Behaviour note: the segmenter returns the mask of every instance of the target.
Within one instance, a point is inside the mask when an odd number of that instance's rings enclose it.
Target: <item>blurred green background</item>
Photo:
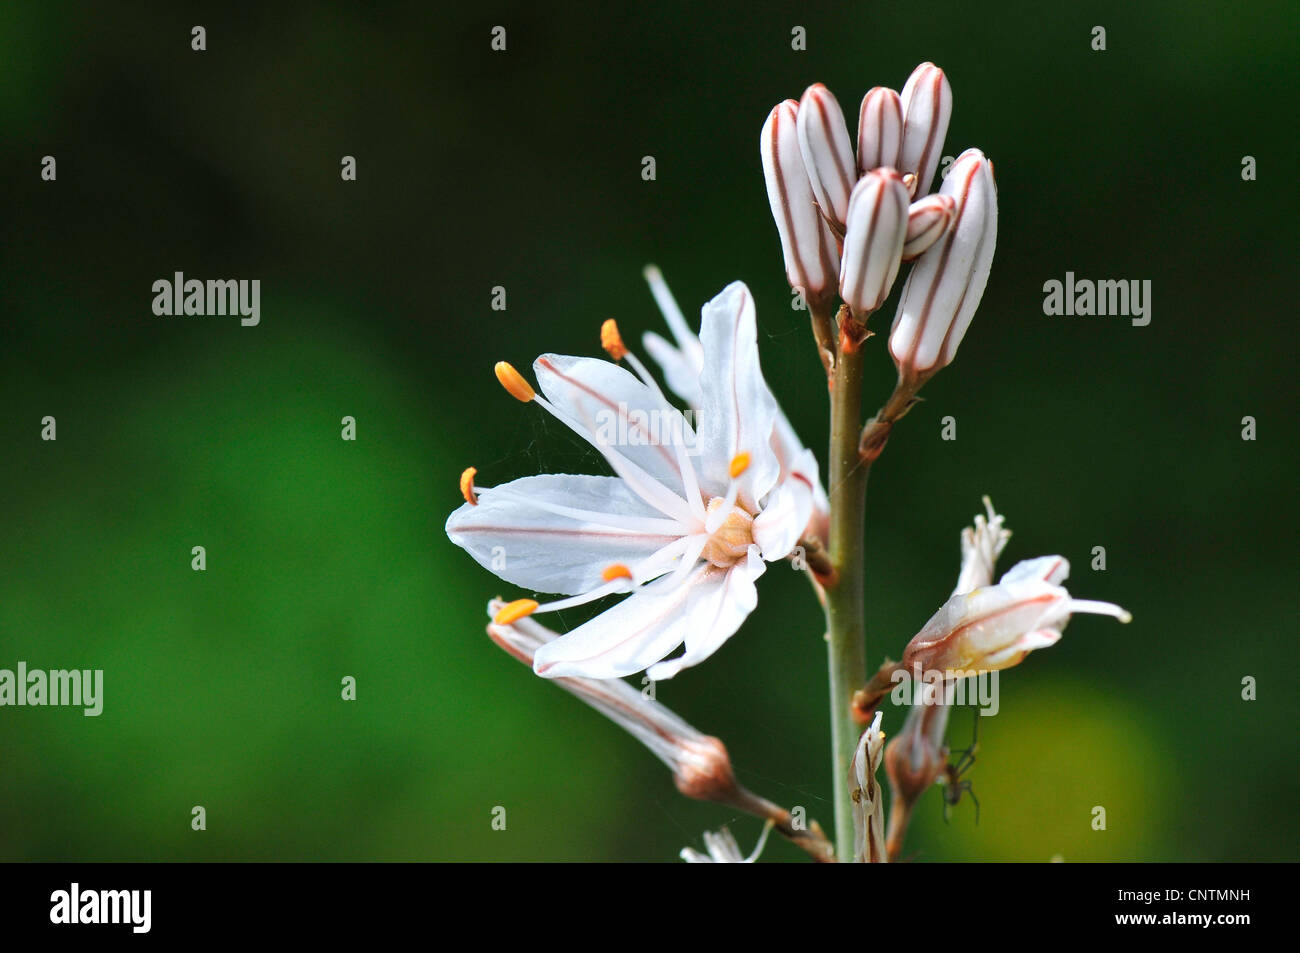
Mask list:
[[[600,459],[557,424],[502,394],[490,371],[498,358],[525,366],[541,351],[596,354],[599,321],[615,315],[630,342],[661,325],[639,270],[658,262],[688,314],[737,277],[755,291],[767,379],[824,466],[825,396],[803,314],[792,311],[761,178],[756,136],[770,106],[824,80],[852,115],[870,85],[898,86],[926,58],[948,71],[956,103],[945,154],[977,144],[997,162],[1001,216],[997,256],[983,305],[955,363],[932,382],[873,473],[869,495],[869,624],[872,662],[900,648],[949,593],[958,567],[958,533],[990,493],[1015,533],[1003,563],[1057,551],[1073,561],[1072,593],[1123,603],[1134,623],[1080,616],[1060,644],[1002,676],[1001,715],[983,720],[973,781],[983,816],[963,802],[945,827],[937,790],[923,802],[907,854],[919,860],[1296,860],[1300,831],[1296,731],[1295,278],[1296,5],[1288,3],[852,4],[667,3],[596,11],[520,4],[274,5],[246,16],[213,5],[17,3],[0,7],[3,351],[0,355],[0,667],[104,668],[105,710],[0,708],[0,860],[667,860],[726,822],[748,849],[759,823],[678,797],[661,765],[617,729],[495,649],[483,634],[485,600],[512,591],[448,543],[441,529],[467,464],[485,485],[536,472],[604,472]],[[829,824],[831,790],[821,617],[802,577],[776,566],[760,582],[760,610],[711,662],[659,686],[659,698],[728,745],[742,781]],[[153,316],[151,282],[179,270],[194,278],[260,278],[263,321]],[[1042,283],[1065,275],[1152,280],[1152,322],[1042,315]],[[879,405],[893,380],[882,336],[873,341],[866,403]],[[954,715],[951,746],[965,747],[971,715]],[[357,157],[358,181],[340,181],[341,156]],[[807,52],[790,50],[791,26],[807,27]],[[1258,158],[1258,182],[1241,181],[1242,156]],[[507,52],[488,49],[495,24],[507,26]],[[191,546],[207,547],[207,572],[191,571]],[[189,49],[193,24],[206,26],[207,52]],[[39,179],[43,155],[57,157],[57,182]],[[508,311],[489,309],[492,286],[507,288]],[[207,808],[208,830],[190,830],[191,806]],[[343,415],[357,418],[356,443],[339,439]],[[1107,807],[1108,831],[1090,829],[1092,806]],[[57,442],[39,439],[43,416],[57,417]],[[1107,28],[1107,51],[1090,50],[1092,26]],[[357,678],[357,701],[340,700],[342,676]],[[1257,418],[1258,441],[1241,440],[1242,416]],[[1107,547],[1107,571],[1088,568],[1095,545]],[[1246,675],[1259,679],[1258,701],[1240,699]],[[657,180],[641,180],[642,156],[656,157]],[[939,439],[946,415],[957,418],[957,441]],[[507,807],[507,831],[490,828],[495,805]],[[768,860],[802,856],[773,842]]]

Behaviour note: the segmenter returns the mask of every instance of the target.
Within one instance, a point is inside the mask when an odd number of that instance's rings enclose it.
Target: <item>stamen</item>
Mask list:
[[[477,505],[478,503],[474,485],[474,478],[477,472],[476,467],[468,467],[462,472],[459,482],[460,489],[465,500],[471,505]]]
[[[620,578],[632,579],[632,572],[626,565],[619,563],[614,563],[604,569],[602,573],[602,577],[606,582],[610,582]]]
[[[751,455],[747,452],[740,452],[730,461],[729,472],[732,479],[738,478],[741,475],[749,468],[751,460]]]
[[[615,362],[621,361],[627,353],[627,349],[624,344],[616,322],[612,317],[603,322],[600,332],[601,347],[608,353]]]
[[[659,269],[653,265],[647,265],[643,270],[643,276],[649,285],[652,295],[680,348],[684,350],[691,341],[695,339],[695,335],[690,329],[678,304],[665,282]]]
[[[537,610],[539,603],[532,599],[520,599],[508,603],[499,610],[493,619],[495,623],[501,625],[509,625],[530,615]]]
[[[1068,608],[1072,614],[1079,612],[1111,616],[1117,619],[1122,623],[1129,623],[1132,618],[1131,614],[1117,605],[1105,602],[1090,600],[1071,599]]]
[[[496,364],[494,369],[497,379],[511,396],[525,403],[532,401],[536,396],[535,391],[511,364],[502,360]]]

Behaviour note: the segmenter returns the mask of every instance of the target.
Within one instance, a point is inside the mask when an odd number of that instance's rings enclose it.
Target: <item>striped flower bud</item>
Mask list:
[[[884,761],[894,800],[910,806],[942,775],[947,764],[948,752],[944,740],[950,710],[938,685],[931,683],[921,683],[915,690],[913,703],[903,728],[885,748]]]
[[[836,99],[826,87],[819,83],[809,87],[801,99],[797,114],[797,132],[800,151],[814,195],[823,213],[841,228],[845,225],[850,194],[856,179],[853,150],[843,113]]]
[[[860,175],[880,167],[899,168],[903,133],[903,115],[900,97],[897,92],[886,87],[875,87],[866,94],[861,104],[857,136],[857,168]]]
[[[833,287],[838,273],[837,248],[835,237],[819,211],[799,148],[797,128],[798,103],[788,99],[773,109],[763,127],[760,138],[760,149],[769,202],[781,241],[787,277],[792,287],[800,289],[810,298],[822,297]]]
[[[895,170],[886,168],[869,171],[853,190],[849,207],[839,285],[841,296],[857,316],[863,317],[877,309],[889,294],[899,270],[908,222],[908,196],[901,177]]]
[[[937,241],[947,229],[952,219],[955,203],[951,196],[939,194],[927,196],[909,207],[906,237],[902,256],[904,261],[910,261],[919,256]]]
[[[899,172],[913,172],[918,176],[913,195],[927,195],[941,156],[953,105],[951,89],[943,71],[932,63],[926,62],[916,68],[907,81],[900,96],[904,122]]]
[[[968,149],[955,161],[939,192],[955,201],[950,226],[939,239],[918,259],[904,287],[888,345],[903,378],[914,378],[931,373],[951,362],[977,308],[987,281],[996,242],[997,202],[991,164],[978,149]]]

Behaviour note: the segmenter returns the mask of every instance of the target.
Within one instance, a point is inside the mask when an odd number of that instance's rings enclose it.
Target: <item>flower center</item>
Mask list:
[[[742,509],[733,505],[721,526],[710,536],[702,552],[702,558],[715,566],[722,568],[730,567],[746,556],[750,544],[754,542],[752,530],[753,517]],[[721,497],[714,497],[707,502],[706,513],[711,516],[719,507],[726,505],[726,500]]]

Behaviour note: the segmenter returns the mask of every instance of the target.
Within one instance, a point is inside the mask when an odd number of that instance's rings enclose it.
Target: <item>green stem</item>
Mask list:
[[[868,465],[860,456],[862,355],[859,350],[839,350],[831,392],[831,429],[828,478],[831,515],[828,549],[836,580],[827,589],[826,609],[833,758],[836,851],[840,861],[851,860],[854,837],[849,776],[850,763],[860,732],[851,714],[851,696],[866,680],[866,662],[864,620],[864,547],[863,528]]]

